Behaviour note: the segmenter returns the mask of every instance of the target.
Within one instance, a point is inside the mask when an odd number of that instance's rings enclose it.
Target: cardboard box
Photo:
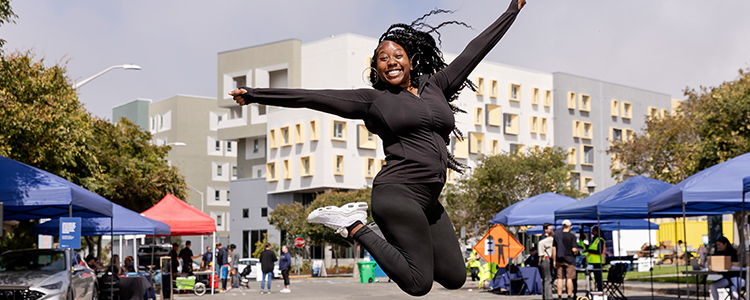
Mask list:
[[[709,265],[709,269],[713,271],[718,271],[729,270],[731,267],[731,257],[729,256],[709,256],[708,263]]]

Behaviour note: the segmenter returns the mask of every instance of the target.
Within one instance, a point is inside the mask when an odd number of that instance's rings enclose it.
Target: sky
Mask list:
[[[509,1],[469,0],[370,0],[275,1],[237,0],[198,1],[194,0],[110,0],[11,0],[11,6],[18,17],[15,24],[4,24],[0,29],[0,37],[6,40],[5,52],[30,51],[49,66],[56,64],[66,66],[71,83],[85,79],[111,66],[131,63],[142,66],[141,71],[113,70],[78,88],[79,98],[91,113],[110,120],[112,108],[136,99],[151,99],[155,102],[180,94],[215,98],[217,89],[217,53],[289,39],[298,39],[306,43],[345,33],[351,33],[377,38],[393,23],[408,23],[434,8],[457,10],[451,15],[429,19],[436,23],[449,19],[467,22],[473,29],[454,26],[441,30],[443,52],[457,54],[475,36],[506,10]],[[542,72],[562,72],[667,94],[682,100],[684,89],[716,86],[738,78],[738,70],[750,68],[750,0],[661,0],[655,1],[529,0],[512,27],[485,60]]]

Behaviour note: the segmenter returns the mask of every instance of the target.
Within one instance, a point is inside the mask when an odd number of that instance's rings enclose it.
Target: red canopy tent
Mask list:
[[[144,216],[167,224],[171,227],[171,236],[200,235],[213,234],[213,241],[215,245],[215,233],[216,231],[215,222],[213,218],[182,200],[171,194],[168,194],[152,207],[140,214]],[[213,269],[216,264],[216,257],[214,254],[214,262],[211,267],[212,274],[216,274]],[[214,287],[212,283],[211,288],[213,295]]]
[[[182,200],[171,194],[167,194],[165,197],[152,207],[140,214],[144,216],[167,224],[171,227],[171,236],[197,235],[211,234],[216,231],[215,222],[213,218]]]

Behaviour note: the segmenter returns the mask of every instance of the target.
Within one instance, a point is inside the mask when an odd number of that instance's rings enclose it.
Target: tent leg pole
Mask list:
[[[209,282],[211,283],[212,289],[212,296],[215,292],[215,289],[213,279],[214,274],[216,274],[215,270],[216,266],[216,256],[217,252],[216,245],[216,234],[214,230],[213,235],[213,243],[214,247],[212,249],[213,253],[214,252],[212,256],[213,258],[212,269],[211,267],[212,273]],[[217,283],[218,285],[218,280]]]
[[[648,252],[649,250],[649,257],[648,255],[649,262],[649,266],[651,266],[651,262],[653,257],[653,247],[651,241],[651,223],[650,212],[648,215],[648,229],[649,247]],[[650,267],[650,274],[651,292],[651,296],[652,300],[654,300],[654,296],[653,277],[653,267]]]
[[[685,271],[687,272],[688,271],[688,267],[690,264],[690,255],[688,250],[687,249],[687,243],[686,222],[686,217],[685,202],[682,202],[683,218],[683,229],[684,241],[685,249],[684,253],[685,257]],[[686,295],[689,299],[689,293],[690,289],[689,284],[689,278],[686,273]]]
[[[674,260],[676,269],[677,277],[678,298],[681,298],[680,282],[679,267],[677,253],[675,253]],[[677,226],[677,221],[678,223],[677,217],[674,217],[674,231],[675,233],[674,238],[677,239],[679,235],[678,233]],[[677,245],[676,241],[674,245]]]

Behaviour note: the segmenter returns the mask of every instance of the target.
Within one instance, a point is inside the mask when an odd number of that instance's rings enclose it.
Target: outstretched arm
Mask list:
[[[229,93],[238,104],[242,105],[246,105],[250,103],[256,103],[275,106],[295,108],[307,108],[337,115],[345,118],[354,119],[363,119],[366,115],[370,105],[375,98],[382,92],[372,89],[336,90],[316,90],[294,89],[254,88],[243,87],[234,90]]]
[[[448,95],[455,93],[474,69],[501,39],[513,23],[519,11],[525,4],[526,0],[512,0],[508,8],[497,20],[470,42],[461,54],[445,68],[435,75],[438,85],[442,87],[445,94]]]

